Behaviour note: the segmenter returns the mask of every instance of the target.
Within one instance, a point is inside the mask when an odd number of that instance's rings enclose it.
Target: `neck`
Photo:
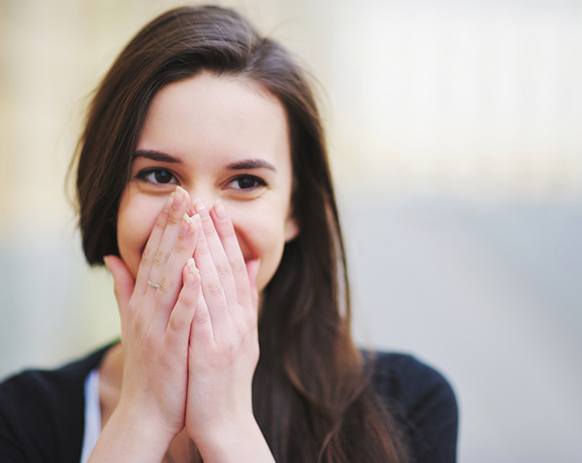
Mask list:
[[[118,343],[111,347],[104,356],[99,369],[100,382],[109,393],[117,392],[121,389],[121,385],[123,373],[124,357],[124,351],[122,343]]]

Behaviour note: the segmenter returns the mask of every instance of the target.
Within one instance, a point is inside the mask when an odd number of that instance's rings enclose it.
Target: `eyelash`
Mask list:
[[[173,178],[177,178],[170,170],[162,168],[151,168],[140,171],[136,176],[136,178],[147,182],[153,185],[167,185],[172,183],[153,183],[147,180],[146,177],[157,172],[168,172]],[[253,175],[245,174],[231,178],[229,182],[230,183],[233,181],[248,178],[252,179],[259,185],[252,188],[240,188],[239,191],[251,191],[255,189],[263,186],[267,186],[267,182],[261,178]]]

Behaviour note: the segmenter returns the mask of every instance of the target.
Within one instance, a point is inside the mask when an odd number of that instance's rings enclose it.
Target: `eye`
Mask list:
[[[169,169],[159,168],[149,168],[141,171],[136,175],[137,178],[151,184],[158,185],[177,184],[176,176]],[[234,188],[235,190],[246,191],[250,191],[267,185],[267,182],[258,176],[248,175],[240,175],[230,180],[228,184],[237,183],[238,187]]]
[[[149,169],[145,169],[139,172],[136,177],[149,183],[156,184],[169,184],[172,178],[176,179],[174,175],[169,170],[161,168],[151,168]],[[155,182],[151,180],[155,178]]]
[[[258,177],[251,175],[241,175],[232,179],[229,183],[238,182],[240,188],[234,188],[244,191],[249,191],[261,187],[268,185],[264,180]]]

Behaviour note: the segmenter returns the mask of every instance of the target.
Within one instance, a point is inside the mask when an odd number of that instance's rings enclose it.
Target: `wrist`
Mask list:
[[[91,454],[89,462],[114,461],[139,461],[145,463],[159,463],[165,455],[173,437],[161,427],[143,415],[131,409],[118,406],[107,421]]]
[[[205,434],[204,436],[191,437],[205,462],[214,463],[225,463],[243,461],[266,462],[274,462],[271,452],[265,439],[254,417],[236,423],[234,422],[215,432]]]
[[[156,418],[154,414],[149,413],[139,408],[120,402],[112,414],[111,418],[121,425],[135,436],[144,442],[149,442],[153,445],[167,448],[177,433],[164,424],[162,420]]]

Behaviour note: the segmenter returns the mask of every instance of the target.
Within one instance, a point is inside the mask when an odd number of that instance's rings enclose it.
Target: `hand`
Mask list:
[[[115,286],[115,293],[120,312],[124,363],[121,393],[116,412],[132,419],[134,423],[145,423],[170,440],[184,427],[187,380],[188,341],[193,314],[193,292],[182,283],[188,276],[187,262],[193,255],[200,229],[198,217],[192,222],[186,214],[191,207],[190,196],[179,186],[169,199],[156,221],[142,256],[135,281],[123,261],[116,256],[106,256],[106,264],[113,275]]]
[[[199,235],[194,256],[199,270],[199,278],[191,282],[198,289],[198,298],[191,328],[188,367],[188,388],[186,418],[186,427],[188,434],[203,454],[205,445],[235,433],[245,427],[256,426],[252,408],[252,380],[259,356],[258,329],[258,296],[256,288],[256,278],[259,260],[250,261],[246,266],[231,220],[225,215],[223,205],[215,205],[211,213],[199,202],[196,207],[201,220],[202,231]]]

